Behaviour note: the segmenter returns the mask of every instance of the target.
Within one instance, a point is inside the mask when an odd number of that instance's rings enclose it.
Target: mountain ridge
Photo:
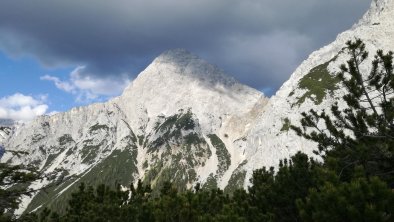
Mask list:
[[[366,44],[366,49],[370,54],[369,58],[362,64],[360,71],[368,75],[371,67],[371,60],[378,49],[382,49],[386,51],[394,51],[394,1],[386,0],[381,1],[375,0],[371,3],[371,7],[358,22],[351,29],[339,34],[333,42],[315,51],[302,63],[269,101],[267,105],[263,108],[262,115],[257,118],[256,123],[252,128],[248,136],[248,146],[253,148],[249,156],[249,165],[244,166],[249,173],[253,169],[260,168],[268,165],[277,166],[277,160],[285,158],[295,154],[296,152],[301,151],[311,156],[314,156],[313,151],[318,146],[312,142],[299,137],[294,132],[287,130],[283,130],[285,125],[292,124],[300,126],[300,113],[307,112],[312,108],[318,111],[325,109],[329,109],[334,102],[338,102],[340,108],[344,108],[345,104],[341,97],[347,93],[335,80],[335,75],[339,70],[339,66],[347,61],[350,58],[343,51],[347,41],[359,38]],[[315,74],[319,74],[319,78],[313,79]],[[315,86],[319,86],[321,90],[316,91]],[[246,176],[251,179],[251,172]],[[262,159],[263,155],[271,157]],[[274,153],[270,150],[278,150]],[[266,161],[271,158],[274,161]]]
[[[317,145],[300,137],[288,129],[290,124],[299,124],[300,113],[312,109],[321,110],[329,108],[336,100],[343,107],[342,95],[346,93],[335,78],[339,66],[349,58],[342,50],[345,46],[346,41],[360,38],[366,43],[367,49],[372,55],[377,49],[394,50],[394,2],[389,0],[373,0],[370,9],[357,24],[349,30],[339,34],[334,42],[312,53],[295,71],[272,98],[268,101],[261,92],[239,83],[232,78],[226,76],[222,70],[185,50],[178,49],[165,52],[157,58],[125,89],[123,94],[105,103],[99,103],[73,109],[68,112],[40,117],[17,129],[5,143],[5,147],[30,152],[30,155],[19,158],[6,153],[2,160],[17,163],[33,163],[46,173],[53,175],[51,180],[38,181],[31,186],[38,188],[57,181],[59,185],[47,193],[40,193],[30,199],[25,197],[19,212],[35,210],[46,205],[61,210],[67,197],[79,182],[85,182],[93,185],[118,181],[125,187],[139,179],[158,187],[166,180],[172,180],[179,190],[190,189],[195,183],[201,183],[204,189],[220,187],[229,193],[238,187],[247,187],[254,169],[264,167],[277,166],[280,159],[287,158],[299,151],[312,155]],[[362,68],[363,73],[370,68],[370,62],[366,61]]]
[[[234,172],[245,160],[242,154],[243,150],[234,145],[234,141],[243,137],[260,109],[268,102],[261,92],[239,83],[232,78],[227,76],[217,67],[184,50],[166,51],[156,59],[127,87],[122,95],[107,102],[94,104],[84,107],[73,108],[68,112],[38,118],[17,129],[13,135],[6,143],[6,147],[29,152],[28,156],[19,158],[6,153],[2,160],[17,163],[32,163],[45,173],[51,175],[52,179],[37,182],[31,187],[38,188],[65,178],[65,182],[60,182],[56,190],[48,194],[41,193],[32,198],[24,198],[20,211],[37,209],[43,205],[62,208],[65,198],[75,187],[77,182],[96,183],[110,183],[114,180],[120,181],[124,187],[141,179],[146,183],[150,183],[154,186],[159,186],[166,180],[172,179],[179,189],[191,188],[196,182],[201,182],[206,187],[215,186],[225,189]]]

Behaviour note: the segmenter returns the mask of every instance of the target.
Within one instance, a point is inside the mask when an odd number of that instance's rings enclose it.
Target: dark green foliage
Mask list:
[[[241,168],[248,162],[245,160],[235,169],[230,178],[227,186],[225,187],[224,192],[228,194],[231,194],[238,189],[243,189],[244,183],[245,183],[246,171],[243,169]]]
[[[202,187],[202,189],[207,190],[214,190],[218,188],[217,180],[215,176],[211,173]]]
[[[36,168],[31,166],[27,166],[22,164],[16,165],[11,165],[7,163],[0,163],[0,221],[10,221],[16,218],[12,214],[15,209],[17,209],[20,202],[21,197],[26,195],[31,196],[36,190],[27,187],[32,182],[40,178],[40,175]],[[6,152],[10,152],[15,155],[27,155],[24,153],[6,150]]]
[[[74,141],[71,135],[69,134],[64,134],[64,135],[58,138],[59,144],[61,146],[68,144],[66,143],[74,142]]]
[[[15,221],[22,222],[47,222],[45,221],[52,222],[58,222],[62,221],[60,215],[54,212],[52,214],[51,211],[49,209],[45,208],[38,214],[35,213],[31,214],[25,214],[23,215]]]
[[[138,143],[141,147],[144,143],[144,136],[143,135],[139,135],[138,138]]]
[[[109,127],[106,125],[101,125],[98,123],[90,127],[89,132],[90,130],[90,133],[100,130],[103,130],[108,131]]]
[[[368,56],[364,44],[360,39],[353,42],[348,42],[347,49],[351,57],[347,64],[341,66],[341,71],[338,76],[349,93],[342,97],[349,106],[341,111],[336,103],[331,109],[331,115],[325,111],[318,113],[312,109],[309,114],[303,113],[302,125],[303,129],[296,127],[292,127],[298,134],[303,136],[318,143],[318,153],[322,155],[327,165],[339,174],[343,180],[348,181],[352,178],[352,175],[356,166],[362,166],[365,170],[367,176],[377,176],[389,183],[394,183],[394,98],[391,96],[394,92],[394,79],[392,59],[393,59],[392,53],[385,54],[379,50],[372,63],[373,67],[368,77],[360,72],[360,66]],[[318,120],[325,123],[326,129],[318,127]],[[315,130],[309,134],[308,129]]]
[[[316,186],[319,182],[317,175],[317,168],[318,164],[313,161],[308,160],[308,156],[304,154],[298,153],[289,161],[285,160],[280,162],[279,168],[276,175],[273,168],[268,170],[264,168],[253,172],[252,185],[249,189],[249,192],[251,204],[256,205],[252,212],[255,218],[265,218],[266,220],[281,221],[299,221],[297,206],[295,204],[296,199],[305,197],[308,193],[309,188]]]
[[[190,130],[194,129],[195,125],[195,123],[193,119],[193,115],[191,111],[189,109],[185,114],[181,115],[177,121],[176,120],[175,126],[176,128],[180,128],[184,130]]]
[[[318,143],[318,150],[315,154],[320,154],[324,161],[322,168],[333,173],[337,178],[338,182],[327,181],[324,185],[312,187],[307,197],[303,200],[297,200],[301,217],[306,221],[394,221],[393,197],[394,192],[387,187],[394,184],[394,100],[392,96],[394,89],[393,56],[392,52],[385,54],[380,49],[372,62],[372,69],[368,76],[360,72],[360,67],[368,56],[363,42],[358,39],[354,42],[349,41],[346,48],[350,55],[350,60],[342,66],[338,77],[349,92],[343,98],[348,107],[340,111],[338,104],[334,104],[331,108],[331,114],[324,111],[320,113],[312,110],[308,113],[303,113],[303,118],[301,122],[303,128],[292,126],[292,129],[302,136]],[[325,123],[325,128],[320,128],[319,121]]]
[[[217,172],[219,175],[223,175],[228,169],[231,164],[231,156],[228,152],[226,147],[222,140],[215,134],[214,134],[207,135],[211,141],[211,143],[216,149],[216,154],[218,158],[218,168]]]
[[[159,195],[152,195],[149,185],[141,191],[142,183],[138,183],[137,188],[131,187],[130,191],[121,191],[118,187],[115,191],[99,185],[96,190],[80,186],[79,191],[71,196],[68,209],[62,216],[62,221],[99,221],[292,221],[299,219],[295,201],[297,198],[301,198],[307,195],[309,187],[314,186],[318,180],[316,175],[318,164],[309,160],[305,154],[297,154],[290,162],[285,161],[279,166],[277,177],[272,170],[268,171],[264,169],[256,171],[253,175],[252,184],[248,192],[242,189],[237,189],[233,191],[231,196],[216,188],[202,190],[198,184],[193,191],[179,191],[174,184],[166,182],[162,184]],[[131,194],[131,199],[126,198]]]
[[[147,152],[151,154],[152,158],[149,163],[145,164],[146,168],[145,174],[143,180],[145,184],[151,184],[154,189],[153,195],[157,196],[158,192],[165,182],[169,181],[180,191],[185,191],[197,178],[196,168],[204,165],[206,161],[211,155],[211,151],[203,136],[197,133],[193,130],[199,123],[190,110],[187,111],[179,110],[179,113],[169,117],[161,116],[155,127],[155,134],[158,135],[147,147]]]
[[[43,169],[44,169],[48,168],[59,155],[59,153],[60,155],[62,151],[63,152],[62,148],[60,151],[55,154],[49,154],[46,161],[45,162],[44,167],[43,165]]]
[[[199,135],[195,133],[191,133],[183,137],[185,143],[188,145],[197,145],[201,143],[205,143],[205,140],[199,137]]]
[[[195,123],[193,119],[193,115],[190,109],[185,113],[182,112],[166,118],[164,122],[162,124],[158,124],[156,131],[166,131],[173,128],[174,126],[176,129],[183,130],[190,130],[194,129],[195,125]]]
[[[23,216],[24,221],[34,221],[34,219],[44,221],[82,222],[99,221],[128,221],[132,222],[137,221],[228,221],[246,221],[234,210],[239,207],[227,196],[220,190],[201,191],[196,187],[195,191],[189,191],[180,193],[171,183],[165,182],[160,191],[160,198],[153,198],[151,195],[151,190],[149,186],[143,186],[140,180],[136,187],[131,186],[129,191],[122,191],[118,185],[115,190],[100,184],[95,190],[91,187],[86,187],[83,183],[79,185],[78,191],[72,194],[66,213],[60,216],[47,210],[42,211],[41,215],[31,214]],[[246,196],[245,191],[236,196],[240,199],[239,195]]]
[[[36,195],[27,209],[28,212],[42,205],[51,209],[55,210],[59,213],[64,213],[67,205],[67,202],[71,194],[76,191],[78,187],[78,183],[74,183],[77,179],[80,184],[82,182],[94,186],[102,184],[112,187],[116,184],[120,184],[126,186],[135,180],[134,176],[138,173],[136,165],[136,147],[130,147],[130,149],[120,150],[115,150],[104,160],[89,170],[90,171],[79,178],[70,178],[59,184],[55,181],[50,188],[43,190]],[[61,192],[61,195],[57,195]]]
[[[283,132],[288,132],[290,129],[291,123],[289,119],[288,118],[284,118],[283,121],[283,125],[280,131]]]
[[[171,141],[177,143],[178,145],[182,144],[180,142],[183,136],[182,132],[195,129],[196,123],[193,117],[191,110],[189,110],[185,113],[182,112],[166,118],[163,123],[157,123],[155,129],[156,133],[161,133],[162,135],[150,144],[148,152],[152,152],[159,147],[169,143]],[[194,135],[190,135],[190,138],[187,138],[189,143],[187,144],[193,144],[198,142],[195,137],[191,137]]]
[[[45,136],[40,134],[34,134],[31,139],[32,143],[36,143],[40,141],[44,138],[45,138]]]
[[[177,190],[184,191],[187,189],[187,185],[188,183],[192,183],[196,178],[196,173],[194,169],[180,164],[175,164],[173,165],[162,169],[160,173],[156,178],[154,185],[155,190],[162,188],[164,184],[168,181],[173,181],[173,185]]]
[[[301,104],[308,98],[312,100],[317,105],[321,103],[326,95],[327,91],[331,93],[339,87],[337,85],[340,81],[340,79],[330,74],[327,68],[330,63],[336,59],[336,56],[335,58],[325,63],[314,68],[306,75],[301,79],[298,85],[300,89],[308,90],[297,100],[296,104]],[[292,96],[293,92],[288,96]]]
[[[276,175],[272,169],[268,170],[264,168],[253,173],[252,184],[247,193],[244,189],[234,190],[231,196],[226,194],[221,189],[202,189],[198,183],[193,190],[180,192],[172,183],[164,182],[161,187],[159,195],[153,195],[150,186],[143,186],[141,181],[137,182],[137,187],[131,186],[129,190],[122,191],[119,186],[114,190],[102,185],[94,189],[81,184],[78,191],[72,195],[66,213],[59,216],[55,214],[54,218],[64,221],[257,221],[387,221],[391,221],[393,209],[394,194],[385,183],[376,178],[366,179],[361,169],[350,183],[340,181],[338,176],[333,172],[325,168],[323,164],[315,162],[302,153],[298,153],[289,160],[281,162]]]
[[[115,191],[103,185],[99,185],[95,190],[91,187],[87,187],[82,183],[79,187],[78,192],[72,194],[66,214],[65,221],[121,221],[121,206],[124,205],[128,198],[127,193],[121,191],[119,186]]]
[[[303,221],[319,221],[323,222],[342,221],[356,222],[363,221],[393,221],[394,203],[394,195],[392,190],[388,189],[387,184],[382,181],[377,177],[373,177],[369,180],[364,177],[353,179],[349,182],[342,183],[338,184],[328,183],[318,189],[312,188],[309,194],[305,201],[298,200],[297,204],[300,211],[300,215]]]
[[[75,182],[77,178],[70,178],[64,181],[63,181],[59,184],[55,183],[51,184],[49,188],[42,190],[36,194],[29,205],[26,210],[26,212],[30,212],[40,206],[43,206],[40,209],[47,207],[51,208],[51,209],[56,211],[59,213],[63,213],[69,197],[71,193],[75,191],[76,190],[65,190],[58,198],[57,196],[59,191],[62,191],[70,185]]]
[[[81,153],[82,162],[86,164],[89,164],[93,163],[98,154],[98,152],[103,144],[104,143],[99,143],[101,144],[93,145],[86,145],[82,148]]]
[[[149,168],[148,167],[148,161],[146,159],[143,164],[143,169]]]

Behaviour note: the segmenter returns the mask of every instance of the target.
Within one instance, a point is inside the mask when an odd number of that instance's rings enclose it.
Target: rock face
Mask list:
[[[312,155],[312,151],[317,146],[311,142],[300,138],[293,132],[288,130],[289,123],[299,126],[300,118],[300,113],[309,111],[310,109],[321,110],[330,108],[334,101],[339,102],[340,107],[344,105],[342,97],[346,92],[341,86],[335,76],[339,70],[339,66],[344,63],[350,58],[343,51],[347,41],[359,38],[366,44],[366,49],[370,55],[368,59],[362,64],[361,71],[368,75],[373,57],[378,49],[382,49],[386,52],[390,51],[394,51],[394,1],[390,0],[374,0],[369,11],[364,15],[362,19],[349,30],[339,34],[336,40],[330,44],[314,52],[297,68],[288,81],[283,84],[283,85],[264,108],[253,126],[247,136],[247,146],[249,151],[246,157],[248,163],[243,167],[248,173],[246,177],[247,181],[251,176],[252,170],[258,168],[265,166],[274,166],[278,164],[278,159],[290,156],[298,151],[302,151]]]
[[[43,205],[62,209],[69,194],[81,182],[92,184],[105,183],[112,186],[117,182],[126,187],[140,179],[157,187],[171,179],[179,189],[190,189],[197,181],[207,188],[218,187],[225,189],[230,180],[242,187],[244,180],[244,173],[236,178],[232,177],[234,171],[246,161],[244,147],[238,147],[236,141],[242,139],[262,108],[268,101],[261,92],[241,84],[226,75],[218,68],[184,50],[178,49],[163,53],[137,77],[121,96],[106,103],[77,108],[65,113],[60,113],[53,116],[42,116],[16,130],[13,135],[4,145],[8,148],[29,152],[31,154],[19,158],[6,153],[2,160],[17,163],[32,163],[51,176],[48,181],[37,181],[32,187],[39,187],[51,183],[56,185],[45,193],[41,193],[30,199],[26,198],[21,209],[33,210]],[[237,186],[226,188],[230,191]]]
[[[0,126],[0,145],[5,141],[6,141],[8,137],[11,133],[11,128],[6,126]]]
[[[0,146],[3,147],[3,143],[7,140],[12,133],[14,128],[16,128],[19,124],[14,122],[14,121],[7,119],[0,119]],[[0,156],[1,158],[2,154],[0,151]]]
[[[291,77],[269,101],[260,92],[239,83],[224,74],[221,70],[184,50],[179,49],[165,52],[153,61],[126,89],[122,95],[107,102],[73,109],[71,111],[50,116],[42,116],[29,123],[14,130],[13,135],[4,141],[5,148],[30,152],[30,156],[17,157],[7,153],[3,156],[2,161],[34,164],[51,177],[47,180],[38,181],[30,186],[37,187],[52,184],[46,193],[40,193],[31,198],[25,198],[20,209],[30,211],[45,206],[62,210],[69,195],[82,181],[93,185],[104,183],[113,186],[116,182],[126,186],[140,179],[155,186],[160,186],[164,181],[171,180],[180,189],[188,189],[198,182],[205,188],[219,187],[229,192],[238,187],[247,186],[253,170],[265,166],[276,166],[278,161],[300,151],[311,154],[316,145],[300,138],[288,129],[290,124],[298,124],[301,112],[312,109],[321,110],[329,107],[346,93],[341,87],[335,76],[340,64],[344,63],[348,57],[342,50],[348,40],[360,38],[365,42],[371,55],[378,49],[394,50],[394,1],[390,0],[373,1],[371,8],[354,28],[339,35],[333,43],[315,52],[293,73]],[[363,64],[362,70],[370,69],[370,61]]]

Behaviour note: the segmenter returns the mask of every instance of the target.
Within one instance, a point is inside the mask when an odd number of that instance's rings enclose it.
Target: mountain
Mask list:
[[[0,145],[6,140],[11,133],[11,128],[6,126],[1,126],[0,124]]]
[[[299,151],[312,155],[313,150],[317,145],[299,137],[287,127],[291,124],[300,126],[300,113],[307,112],[311,109],[318,110],[329,110],[331,106],[334,102],[338,102],[340,108],[346,106],[342,98],[347,92],[340,84],[335,75],[339,70],[340,65],[345,63],[350,58],[343,50],[347,41],[359,38],[366,44],[366,49],[369,53],[369,58],[361,65],[361,70],[365,75],[369,75],[368,70],[371,70],[371,62],[377,50],[382,48],[385,52],[394,51],[394,1],[390,0],[373,0],[369,10],[358,23],[349,30],[339,34],[334,42],[314,52],[303,62],[270,100],[261,113],[251,128],[246,138],[248,138],[246,146],[250,148],[246,156],[248,162],[244,167],[248,173],[245,180],[247,180],[251,177],[252,169],[260,168],[264,166],[274,166],[278,164],[278,159],[287,157]]]
[[[5,142],[12,133],[14,127],[15,128],[18,124],[19,123],[15,123],[13,120],[7,119],[0,119],[0,146],[2,147],[4,142]],[[2,156],[2,152],[0,150],[0,157]]]
[[[38,188],[49,184],[49,188],[31,198],[24,198],[20,211],[29,211],[46,206],[62,210],[69,195],[82,181],[94,185],[102,183],[112,186],[120,183],[124,188],[140,179],[159,188],[164,181],[171,180],[180,190],[189,189],[198,182],[205,188],[219,187],[230,193],[235,188],[248,186],[253,170],[265,166],[276,166],[279,160],[301,151],[311,155],[316,145],[297,136],[288,128],[290,124],[299,124],[300,113],[312,109],[319,110],[328,109],[336,100],[343,106],[342,96],[346,93],[335,76],[339,66],[349,58],[343,50],[347,41],[358,37],[364,41],[371,55],[361,68],[365,71],[370,68],[370,61],[377,49],[394,50],[394,0],[374,0],[370,9],[359,22],[349,30],[339,35],[335,41],[315,52],[297,68],[290,78],[270,100],[258,91],[239,83],[226,75],[218,68],[182,49],[172,50],[164,53],[157,58],[127,87],[122,95],[107,102],[78,108],[51,116],[42,116],[14,130],[4,143],[6,149],[26,151],[29,155],[18,157],[6,153],[1,160],[16,163],[32,163],[48,174],[49,178],[33,183],[31,187]]]
[[[229,190],[242,186],[244,181],[236,169],[247,161],[243,155],[245,148],[237,146],[234,141],[241,140],[261,109],[269,101],[262,93],[239,83],[226,75],[218,68],[182,49],[176,49],[164,53],[157,58],[127,87],[122,95],[108,102],[72,109],[71,111],[50,116],[42,116],[17,129],[5,144],[6,148],[29,152],[29,155],[18,157],[6,153],[2,160],[17,163],[32,163],[51,176],[47,179],[36,183],[31,187],[38,188],[49,184],[50,188],[31,198],[24,198],[21,209],[33,210],[42,205],[62,209],[69,194],[82,182],[94,185],[105,183],[113,187],[117,182],[126,187],[140,179],[159,188],[163,182],[170,180],[181,190],[189,189],[199,181],[206,188],[218,187]],[[227,188],[230,179],[234,185]]]

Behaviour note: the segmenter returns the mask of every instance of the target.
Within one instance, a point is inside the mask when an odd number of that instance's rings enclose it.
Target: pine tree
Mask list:
[[[394,203],[394,195],[391,189],[388,189],[387,184],[382,181],[377,177],[368,178],[366,177],[363,176],[353,179],[349,182],[343,182],[338,184],[327,182],[325,185],[318,188],[312,188],[305,201],[299,200],[296,202],[299,209],[301,219],[304,221],[319,221],[324,222],[341,221],[358,222],[363,221],[367,222],[372,221],[393,221]]]
[[[317,186],[319,182],[319,177],[323,177],[319,170],[320,164],[308,158],[306,154],[298,153],[289,160],[280,161],[279,167],[275,173],[274,168],[270,168],[270,170],[263,169],[255,170],[251,181],[252,185],[249,189],[250,206],[254,208],[248,216],[251,216],[248,221],[295,221],[299,220],[297,207],[296,206],[296,199],[305,197],[308,193],[309,188]]]
[[[389,183],[394,183],[394,88],[393,55],[392,51],[385,54],[382,50],[378,51],[372,63],[372,69],[368,75],[363,73],[361,67],[368,57],[368,54],[365,49],[365,44],[358,38],[355,42],[349,41],[346,49],[351,58],[345,64],[341,65],[341,71],[338,75],[349,94],[342,96],[348,107],[341,111],[337,103],[331,107],[331,112],[324,111],[320,113],[312,110],[308,114],[302,112],[303,118],[301,122],[303,129],[293,126],[291,128],[304,137],[318,143],[318,154],[322,155],[326,164],[336,171],[343,180],[350,181],[355,167],[360,165],[365,169],[367,176],[377,176]],[[319,127],[319,122],[325,122],[325,128]]]
[[[300,217],[305,221],[393,221],[394,215],[394,194],[388,185],[394,182],[394,91],[393,52],[385,53],[379,50],[374,58],[371,71],[368,75],[361,72],[361,67],[368,57],[364,43],[358,39],[354,42],[348,41],[346,49],[350,56],[347,64],[341,65],[341,71],[338,75],[348,92],[343,98],[348,107],[340,111],[339,104],[334,104],[331,108],[331,112],[324,111],[320,113],[312,110],[308,114],[303,112],[302,128],[291,126],[299,135],[318,143],[318,149],[316,153],[322,156],[324,161],[321,169],[334,172],[334,180],[328,180],[322,185],[311,187],[308,195],[304,198],[296,200]],[[324,123],[325,127],[321,128],[321,123]]]
[[[14,165],[7,163],[0,163],[0,221],[8,221],[15,220],[13,213],[15,209],[17,209],[20,203],[20,198],[25,195],[31,196],[36,190],[29,188],[30,183],[40,178],[40,174],[35,167],[31,166],[27,166],[22,164]],[[14,155],[26,155],[26,153],[18,152],[9,150],[5,152],[10,152]]]

